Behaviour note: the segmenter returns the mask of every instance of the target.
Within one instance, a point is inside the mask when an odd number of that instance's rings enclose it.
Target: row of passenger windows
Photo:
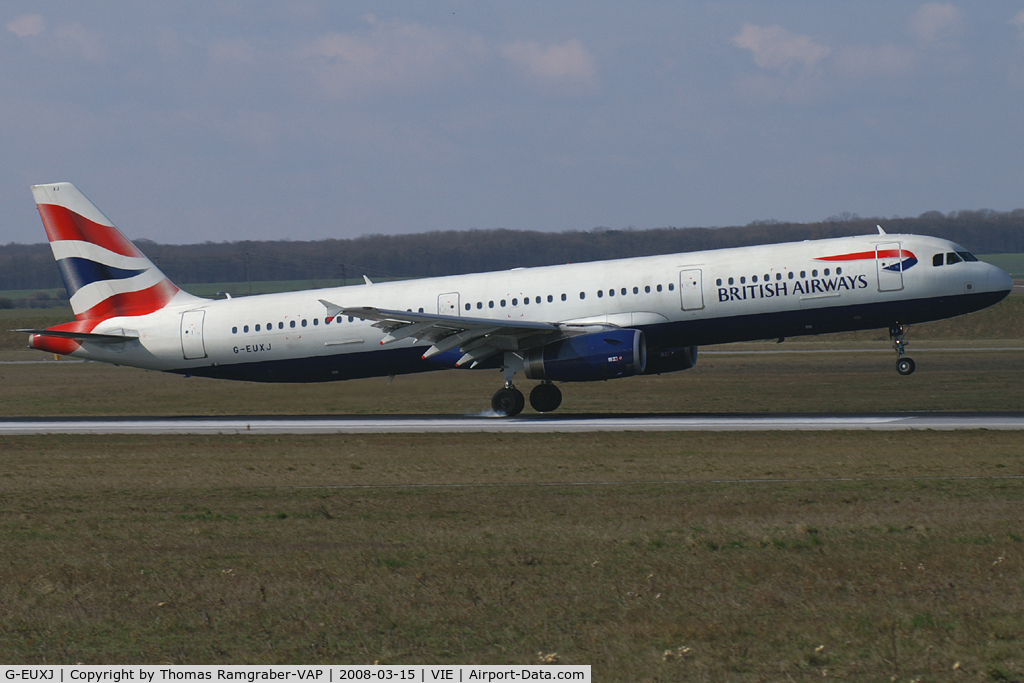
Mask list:
[[[298,323],[294,320],[289,321],[288,326],[291,329],[298,327],[307,327],[309,323],[307,319],[303,319]],[[345,317],[340,315],[336,317],[328,317],[323,320],[324,324],[328,325],[333,322],[342,323]],[[274,323],[266,323],[265,330],[270,331],[274,329]],[[261,324],[256,324],[252,327],[254,332],[261,332]],[[250,333],[250,325],[245,325],[241,328],[243,333]],[[320,322],[319,318],[312,318],[312,326],[319,326]],[[285,322],[277,322],[277,329],[281,330],[285,329]],[[239,328],[235,325],[232,329],[232,334],[238,334]],[[354,318],[348,315],[347,322],[353,322]]]
[[[617,295],[628,296],[630,290],[625,287],[619,289],[597,290],[596,295],[599,299],[605,296],[612,297]],[[520,302],[524,305],[530,305],[531,303],[540,304],[545,300],[540,296],[536,296],[532,299],[528,296],[521,299],[517,297],[511,299],[511,306],[518,306]],[[508,307],[509,300],[502,299],[497,302],[498,307]],[[662,292],[665,288],[662,284],[653,286],[653,291]],[[474,304],[467,302],[464,306],[465,311],[473,310]],[[484,302],[480,301],[475,303],[475,309],[484,309]],[[545,297],[547,302],[551,303],[555,301],[554,295],[549,294]],[[496,301],[487,301],[487,308],[495,309]],[[635,285],[631,290],[634,295],[640,294],[640,288]],[[652,293],[652,286],[648,285],[643,288],[644,293]],[[579,294],[580,301],[586,299],[587,293],[582,290]],[[674,291],[675,287],[673,283],[669,283],[667,287],[668,291]],[[560,301],[567,301],[567,295],[563,292],[560,296]]]
[[[786,279],[791,280],[795,279],[796,275],[794,271],[789,271]],[[777,281],[783,280],[783,276],[781,272],[776,272],[774,278]],[[764,274],[762,282],[769,282],[772,278],[770,274]],[[735,278],[730,276],[727,281],[727,285],[735,285]],[[831,269],[825,268],[823,272],[823,276],[827,277],[831,275]],[[807,271],[799,271],[799,277],[803,279],[807,278]],[[759,283],[759,276],[755,275],[750,278],[752,283]],[[818,277],[819,271],[815,269],[811,271],[811,278]],[[747,279],[744,275],[739,278],[739,284],[746,284]],[[835,275],[841,275],[843,271],[841,267],[835,269]],[[720,278],[716,280],[716,286],[722,286],[724,281]]]
[[[531,302],[530,297],[516,298],[511,299],[511,306],[517,306],[521,303],[528,306]],[[344,315],[335,318],[329,317],[324,319],[324,324],[328,325],[333,321],[339,323],[343,322]],[[630,291],[624,287],[618,290],[618,294],[626,297]],[[653,286],[653,291],[660,292],[664,291],[665,287],[659,284]],[[498,303],[498,307],[507,307],[509,300],[501,299]],[[603,298],[606,294],[606,290],[598,290],[596,294],[598,298]],[[536,304],[542,304],[542,296],[536,296],[532,301]],[[265,331],[272,331],[275,323],[266,323]],[[609,289],[606,296],[613,297],[617,294],[615,289]],[[652,285],[648,285],[643,288],[644,293],[652,293]],[[299,327],[307,327],[308,322],[305,318],[298,323]],[[288,323],[289,328],[293,329],[297,327],[297,321],[293,320]],[[256,324],[252,327],[254,332],[261,332],[261,324]],[[285,322],[277,322],[277,329],[281,330],[285,329]],[[241,333],[250,333],[250,325],[244,325]],[[632,294],[639,294],[641,289],[635,285],[632,289]],[[468,311],[472,310],[473,304],[467,302],[463,307]],[[483,309],[484,302],[476,302],[475,309]],[[312,325],[317,327],[320,323],[318,318],[312,318]],[[546,299],[548,303],[554,302],[554,295],[547,295]],[[667,286],[668,291],[675,291],[675,286],[670,282]],[[581,291],[578,297],[582,300],[586,299],[586,292]],[[495,308],[495,301],[487,302],[488,308]],[[567,301],[567,295],[563,292],[560,296],[561,301]],[[232,334],[239,334],[239,329],[236,325],[232,330]],[[353,322],[354,318],[348,315],[348,322]],[[424,312],[424,308],[418,308],[420,313]]]
[[[968,252],[950,252],[945,254],[945,259],[943,253],[935,254],[933,257],[933,266],[942,266],[944,261],[946,265],[950,265],[964,261],[969,262],[975,262],[979,260],[972,254]]]

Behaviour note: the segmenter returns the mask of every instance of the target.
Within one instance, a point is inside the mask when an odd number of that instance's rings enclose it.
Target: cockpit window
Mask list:
[[[963,259],[955,252],[950,252],[946,254],[946,264],[949,265],[961,262]]]
[[[933,255],[933,266],[942,266],[944,262],[944,255],[941,253]]]
[[[977,262],[978,260],[974,255],[969,252],[961,251],[956,253],[966,262]]]

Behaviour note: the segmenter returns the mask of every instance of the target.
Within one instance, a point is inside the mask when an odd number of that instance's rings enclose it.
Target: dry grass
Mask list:
[[[355,436],[280,438],[211,437],[7,438],[0,440],[0,662],[380,662],[534,663],[537,651],[558,652],[563,663],[592,663],[596,680],[819,680],[824,676],[863,680],[938,680],[955,675],[1010,680],[1024,676],[1024,480],[1024,456],[1016,433],[698,434]],[[983,477],[979,479],[920,479],[921,475]],[[730,481],[738,479],[776,479],[775,483]]]

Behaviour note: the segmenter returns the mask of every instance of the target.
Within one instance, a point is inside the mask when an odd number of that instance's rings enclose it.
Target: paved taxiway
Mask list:
[[[482,416],[307,417],[148,418],[38,419],[15,418],[0,420],[0,435],[64,434],[333,434],[384,433],[534,433],[632,431],[776,431],[897,430],[1024,430],[1024,413],[893,413],[877,414],[692,415],[645,415],[523,416],[512,419]]]

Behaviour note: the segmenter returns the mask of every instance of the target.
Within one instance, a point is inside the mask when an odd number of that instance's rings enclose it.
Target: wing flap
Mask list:
[[[337,307],[342,314],[366,320],[374,320],[373,326],[385,332],[384,344],[404,339],[431,343],[431,347],[423,354],[423,358],[429,358],[458,347],[464,354],[458,365],[471,361],[475,363],[501,351],[526,349],[545,344],[565,335],[559,324],[533,321],[512,321],[393,310],[370,307]],[[320,300],[330,310],[338,305]]]

